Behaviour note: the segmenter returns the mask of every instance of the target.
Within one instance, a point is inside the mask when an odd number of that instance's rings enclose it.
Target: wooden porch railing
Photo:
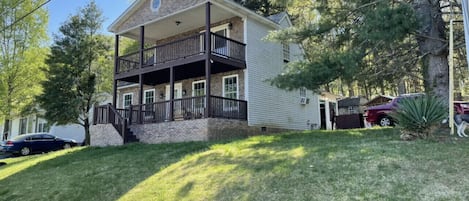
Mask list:
[[[205,54],[206,50],[204,46],[205,42],[204,33],[200,33],[192,36],[187,37],[163,44],[144,49],[143,52],[143,68],[156,65],[171,61],[182,59],[192,56],[197,55]],[[212,46],[211,49],[213,55],[241,62],[245,61],[245,44],[229,38],[213,33],[211,33]],[[140,65],[139,56],[139,51],[118,57],[118,65],[116,73],[117,74],[138,69]]]
[[[106,124],[111,123],[114,127],[122,137],[124,140],[127,129],[127,119],[126,119],[121,115],[120,111],[117,110],[110,104],[106,105],[100,106],[94,108],[94,115],[93,122],[95,125],[98,124]]]
[[[127,124],[140,124],[155,123],[179,120],[186,120],[204,118],[209,116],[205,114],[206,96],[199,96],[197,97],[193,97],[171,100],[149,104],[137,105],[133,105],[127,109],[116,109],[111,105],[102,106],[95,108],[95,124],[102,124],[114,122],[113,125],[118,129],[125,131]],[[214,96],[210,96],[211,103],[210,116],[214,118],[223,118],[230,119],[247,120],[247,101]],[[171,102],[174,104],[172,113],[169,111]],[[129,120],[124,122],[122,119]]]

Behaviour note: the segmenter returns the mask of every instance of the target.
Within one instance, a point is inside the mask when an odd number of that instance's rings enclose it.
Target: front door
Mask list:
[[[181,102],[182,101],[178,100],[174,102],[174,108],[173,118],[178,118],[182,116],[181,103]],[[174,99],[181,99],[182,97],[182,83],[175,83],[174,86]],[[166,85],[165,95],[165,99],[166,101],[170,100],[170,85]],[[169,111],[170,102],[169,104],[169,101],[166,105],[166,111]],[[169,119],[169,112],[167,112],[166,115],[166,119]]]

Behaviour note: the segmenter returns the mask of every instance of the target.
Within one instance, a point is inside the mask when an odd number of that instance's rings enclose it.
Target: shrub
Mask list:
[[[426,139],[432,132],[436,128],[437,128],[441,121],[447,117],[447,112],[448,108],[440,98],[433,96],[427,96],[420,96],[411,98],[407,98],[403,99],[398,103],[397,108],[394,112],[390,114],[392,118],[396,121],[397,126],[401,128],[401,139],[406,140],[413,140],[417,138],[421,138]]]

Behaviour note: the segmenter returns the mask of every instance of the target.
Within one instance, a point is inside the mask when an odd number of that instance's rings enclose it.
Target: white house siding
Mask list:
[[[310,129],[312,125],[320,125],[319,101],[318,96],[307,90],[307,97],[310,99],[309,104],[303,105],[299,104],[300,95],[298,90],[288,92],[272,86],[264,80],[274,77],[282,72],[284,66],[282,45],[276,43],[263,40],[271,28],[254,20],[247,18],[245,22],[247,27],[246,40],[247,45],[246,52],[246,64],[247,62],[246,76],[248,80],[247,92],[248,102],[248,121],[250,126],[271,127],[289,129]],[[291,56],[300,55],[299,48],[291,48]]]

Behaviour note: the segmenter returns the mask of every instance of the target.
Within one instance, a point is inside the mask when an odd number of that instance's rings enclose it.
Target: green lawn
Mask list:
[[[398,132],[393,129],[371,129],[369,130],[327,131],[318,131],[270,136],[261,136],[227,142],[201,142],[155,145],[133,144],[119,147],[103,148],[95,148],[85,147],[26,157],[4,159],[0,162],[6,162],[7,166],[0,166],[0,200],[94,200],[98,201],[115,200],[178,200],[258,200],[262,201],[271,200],[449,200],[469,200],[469,159],[466,155],[469,151],[469,140],[451,138],[445,142],[431,141],[420,141],[408,142],[400,141]]]

